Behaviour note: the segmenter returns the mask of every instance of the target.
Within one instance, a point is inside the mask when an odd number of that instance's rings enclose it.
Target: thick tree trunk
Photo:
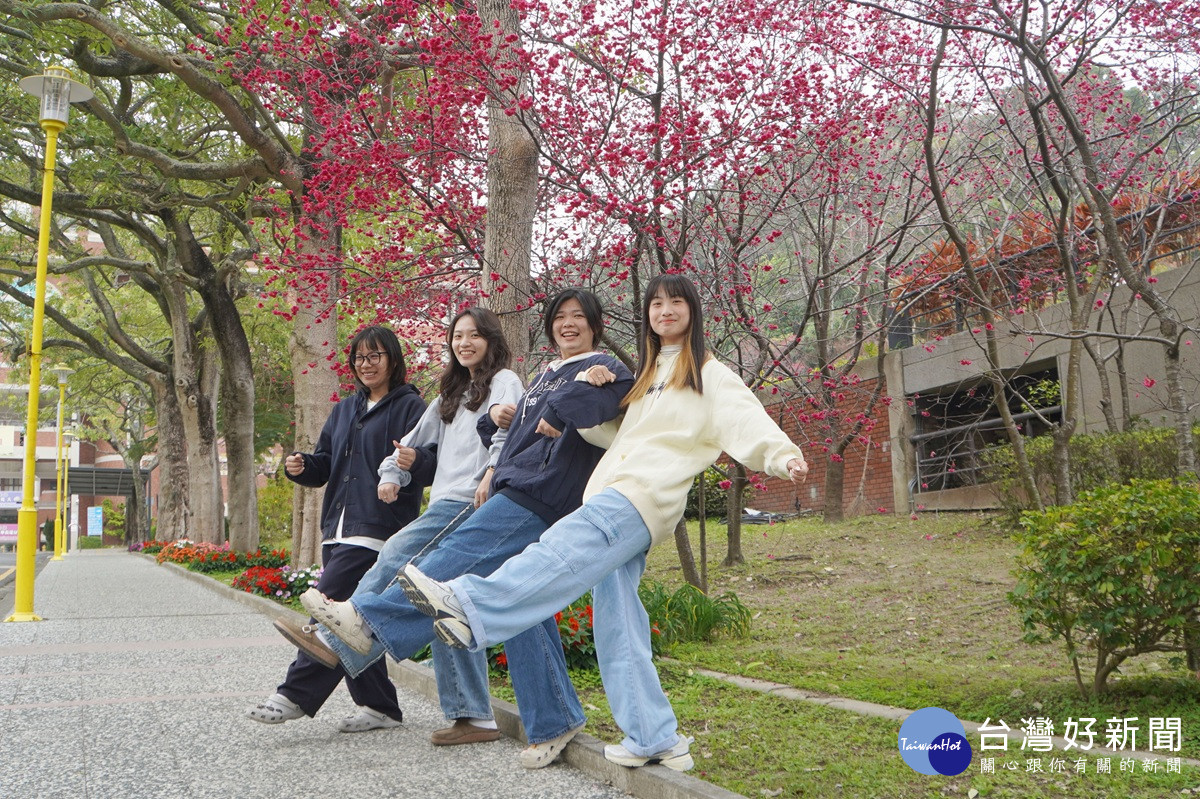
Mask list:
[[[254,415],[255,399],[254,382],[249,363],[242,361],[233,362],[223,358],[226,371],[221,387],[221,394],[224,411],[224,437],[226,456],[227,499],[230,547],[237,551],[253,551],[259,547],[259,535],[254,440]],[[231,367],[236,371],[232,374],[228,371]]]
[[[172,380],[168,382],[153,381],[152,385],[155,401],[158,424],[159,494],[155,539],[165,541],[173,541],[187,536],[190,525],[189,495],[188,488],[190,480],[187,466],[184,424]]]
[[[184,357],[183,361],[193,367],[176,371],[175,386],[180,403],[187,443],[186,457],[188,462],[191,524],[188,537],[200,542],[221,543],[224,539],[224,521],[215,399],[219,381],[215,354],[209,348]],[[177,352],[176,363],[181,363]]]
[[[145,491],[138,474],[141,459],[125,457],[125,465],[133,471],[134,477],[132,484],[132,496],[127,498],[125,508],[126,530],[126,544],[142,542],[146,540],[148,528],[145,523]]]
[[[527,313],[530,301],[530,267],[533,220],[537,203],[538,173],[537,147],[519,112],[510,116],[504,109],[514,109],[528,87],[528,80],[512,57],[518,40],[512,45],[492,52],[496,76],[511,79],[511,88],[501,88],[494,79],[489,86],[488,115],[489,149],[487,159],[488,194],[482,284],[487,295],[486,305],[500,316],[504,334],[514,356],[514,363],[526,363],[531,349]],[[480,0],[477,6],[484,31],[492,31],[498,45],[507,37],[520,37],[520,17],[507,0]]]
[[[251,551],[257,548],[259,540],[254,439],[255,391],[251,351],[230,286],[218,272],[208,255],[196,240],[188,222],[165,210],[162,217],[175,233],[180,261],[187,273],[196,280],[199,294],[208,313],[208,323],[213,333],[222,368],[221,397],[224,424],[222,430],[227,465],[226,474],[230,546],[236,551]]]
[[[289,346],[294,383],[295,451],[312,452],[330,411],[330,398],[338,392],[338,378],[329,367],[327,357],[332,349],[340,352],[335,312],[338,279],[336,274],[328,274],[323,295],[313,288],[309,296],[296,298],[297,312],[294,318]],[[293,507],[292,565],[303,566],[320,563],[320,517],[323,489],[298,488]],[[299,232],[302,254],[332,264],[340,250],[340,238],[337,233],[326,233],[310,226]],[[329,230],[337,230],[331,223]]]
[[[190,519],[186,537],[197,542],[219,543],[224,540],[224,518],[220,479],[218,439],[216,423],[216,390],[219,384],[216,357],[213,347],[203,345],[195,331],[189,313],[186,290],[181,281],[167,279],[161,285],[172,330],[172,366],[175,391],[185,439],[185,456],[187,461]]]

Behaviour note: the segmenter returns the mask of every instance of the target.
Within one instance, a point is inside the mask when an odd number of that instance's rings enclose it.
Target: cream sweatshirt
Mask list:
[[[670,536],[685,507],[687,494],[695,476],[714,463],[723,451],[748,468],[788,480],[787,464],[793,458],[803,458],[801,451],[773,421],[750,389],[727,367],[711,357],[702,368],[703,395],[689,389],[664,389],[679,352],[661,352],[657,360],[655,380],[648,394],[631,402],[610,446],[593,473],[584,492],[584,500],[611,486],[632,503],[646,524],[654,545]]]

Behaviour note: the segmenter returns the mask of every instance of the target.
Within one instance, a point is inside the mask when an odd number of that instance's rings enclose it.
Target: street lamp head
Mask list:
[[[40,122],[44,128],[47,124],[61,128],[66,126],[69,114],[69,105],[73,102],[86,102],[95,95],[91,89],[75,79],[72,73],[65,68],[57,66],[49,66],[43,75],[28,76],[19,82],[21,89],[41,99]]]
[[[58,384],[61,386],[65,385],[68,377],[75,371],[63,363],[58,363],[52,367],[49,371],[57,377]]]

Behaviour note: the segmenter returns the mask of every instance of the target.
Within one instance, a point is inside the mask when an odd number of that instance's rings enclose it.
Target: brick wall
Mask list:
[[[824,504],[824,483],[830,453],[822,452],[825,442],[824,423],[807,417],[811,409],[802,401],[788,401],[767,407],[768,412],[803,450],[811,469],[805,484],[797,488],[787,481],[769,477],[764,481],[768,490],[764,492],[751,488],[747,506],[769,512],[794,512],[799,509],[821,511]],[[894,513],[890,433],[887,407],[881,398],[872,415],[873,427],[859,434],[868,442],[853,441],[845,452],[843,507],[847,516],[881,512]],[[875,385],[876,380],[864,380],[845,393],[838,407],[844,420],[862,411]]]

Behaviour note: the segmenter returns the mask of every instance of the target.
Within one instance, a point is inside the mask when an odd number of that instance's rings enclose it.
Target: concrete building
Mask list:
[[[980,509],[998,507],[998,498],[981,469],[981,453],[1007,440],[980,365],[986,364],[982,332],[968,324],[958,332],[934,336],[859,364],[860,385],[846,400],[846,411],[881,379],[889,403],[876,410],[873,428],[847,450],[844,507],[847,514]],[[1001,371],[1024,397],[1040,397],[1035,414],[1014,394],[1009,403],[1027,435],[1038,435],[1047,429],[1039,414],[1055,422],[1062,414],[1058,401],[1060,381],[1067,372],[1069,315],[1063,303],[998,324]],[[1122,331],[1133,338],[1123,343],[1123,375],[1113,358],[1105,364],[1114,412],[1119,418],[1126,410],[1144,426],[1172,427],[1165,389],[1163,346],[1153,340],[1158,327],[1147,305],[1122,285],[1115,287],[1105,303],[1128,314]],[[769,409],[807,453],[813,471],[801,491],[771,478],[766,493],[753,495],[747,505],[765,511],[788,512],[822,508],[825,459],[811,427],[798,422],[804,408],[780,404]],[[1169,298],[1187,325],[1200,325],[1200,273],[1188,266],[1155,273],[1156,288]],[[1099,370],[1091,358],[1083,355],[1077,434],[1106,431]],[[1200,336],[1184,335],[1181,345],[1185,392],[1191,398],[1200,386]],[[1116,348],[1115,339],[1099,339],[1106,354]]]

